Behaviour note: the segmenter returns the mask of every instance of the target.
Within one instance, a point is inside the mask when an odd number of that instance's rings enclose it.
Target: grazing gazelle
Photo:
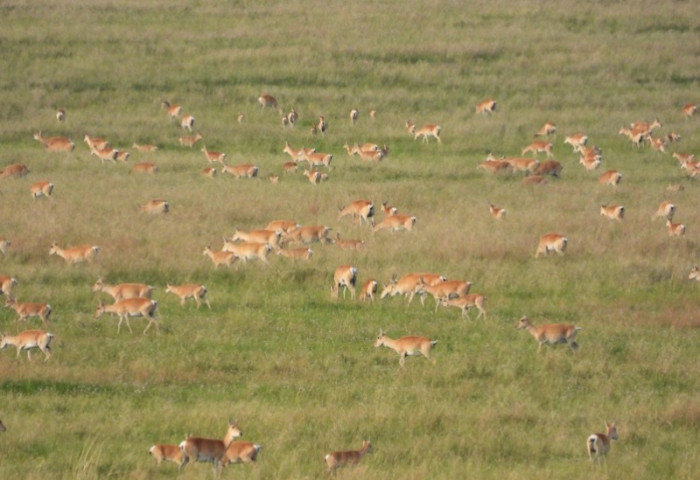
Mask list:
[[[219,472],[219,463],[223,460],[226,450],[237,437],[241,437],[242,433],[237,424],[229,421],[227,430],[223,440],[189,436],[185,440],[180,443],[179,447],[185,456],[184,464],[186,464],[191,460],[199,462],[211,462],[216,476]]]
[[[334,273],[333,284],[331,288],[331,298],[337,299],[338,297],[340,287],[343,287],[343,297],[345,299],[346,291],[350,290],[352,300],[355,296],[355,288],[357,277],[357,268],[351,265],[344,265],[336,268]]]
[[[576,336],[581,327],[577,327],[571,324],[565,324],[561,323],[555,324],[547,324],[536,326],[532,324],[527,316],[521,317],[516,326],[516,329],[525,329],[536,339],[539,345],[537,351],[541,350],[542,345],[551,345],[559,343],[567,343],[573,352],[579,347],[575,340]]]
[[[34,200],[41,197],[45,197],[47,198],[51,196],[53,191],[54,187],[53,183],[46,181],[39,181],[30,186],[30,192]]]
[[[610,450],[611,440],[617,440],[618,438],[615,422],[609,423],[606,422],[606,433],[595,433],[590,435],[587,439],[586,445],[589,456],[590,459],[600,461],[608,452]]]
[[[374,302],[375,296],[377,292],[378,288],[378,282],[374,279],[367,279],[363,284],[360,291],[359,300],[363,302],[368,299],[372,302]]]
[[[374,204],[368,200],[356,200],[339,209],[338,219],[350,215],[354,223],[360,222],[360,224],[373,222],[374,216]]]
[[[538,166],[534,170],[535,174],[544,176],[546,175],[550,175],[554,177],[559,178],[561,174],[563,167],[561,163],[557,161],[551,160],[545,160],[544,162],[540,162]]]
[[[489,114],[493,113],[496,109],[497,104],[495,100],[490,98],[484,100],[477,103],[475,110],[476,114]]]
[[[95,320],[105,313],[110,313],[117,314],[119,318],[118,327],[118,335],[120,332],[121,324],[125,321],[130,333],[133,333],[129,320],[130,317],[143,317],[149,321],[143,332],[144,335],[154,323],[156,325],[156,329],[159,330],[159,325],[154,316],[158,303],[157,301],[147,298],[136,297],[138,298],[128,298],[116,301],[113,305],[104,305],[100,302],[94,316]]]
[[[342,451],[334,451],[325,455],[325,460],[329,473],[333,473],[337,468],[348,465],[356,465],[364,455],[372,452],[372,447],[370,441],[364,439],[362,448],[358,450]]]
[[[378,347],[385,346],[394,350],[399,356],[399,364],[401,368],[405,368],[405,357],[412,356],[421,355],[430,361],[430,350],[439,342],[425,337],[415,336],[406,336],[396,339],[392,339],[386,336],[385,331],[381,330],[373,346]]]
[[[252,178],[257,177],[260,168],[252,164],[240,164],[231,166],[224,164],[221,168],[221,174],[227,173],[231,175],[235,178]]]
[[[277,100],[273,96],[269,94],[263,93],[258,98],[258,102],[262,110],[263,108],[269,107],[273,109],[278,110],[279,108]]]
[[[10,345],[17,347],[17,357],[19,357],[22,350],[27,350],[28,360],[31,360],[31,348],[39,348],[44,353],[46,362],[51,356],[50,344],[54,334],[40,330],[27,330],[13,336],[7,335],[0,335],[0,351]]]
[[[475,307],[479,312],[476,318],[477,320],[483,316],[485,320],[487,316],[484,306],[486,298],[484,295],[476,293],[471,293],[452,298],[448,297],[442,297],[439,301],[439,305],[447,307],[455,307],[460,309],[462,313],[462,317],[469,319],[469,315],[468,312],[470,308]]]
[[[423,136],[423,143],[428,143],[428,137],[434,137],[441,144],[440,133],[441,135],[441,129],[440,125],[434,124],[425,124],[421,129],[417,129],[415,125],[409,121],[406,122],[406,127],[410,133],[414,136],[414,141],[419,137]]]
[[[37,132],[39,133],[34,134],[34,139],[42,143],[46,151],[55,152],[70,152],[74,150],[75,146],[74,142],[68,138],[62,136],[48,137],[44,137],[41,132]]]
[[[170,461],[176,463],[178,466],[178,470],[180,470],[184,464],[185,460],[184,454],[180,449],[178,445],[164,444],[154,444],[149,450],[150,455],[152,455],[156,465],[160,465],[164,461]]]
[[[39,317],[45,326],[49,326],[49,318],[52,312],[52,306],[46,303],[30,302],[17,302],[13,297],[8,297],[5,302],[5,306],[14,310],[19,315],[18,321],[22,321],[26,322],[27,317]]]
[[[625,207],[621,205],[609,205],[605,204],[600,206],[600,215],[611,220],[616,220],[621,222],[624,217],[625,211]]]
[[[96,292],[100,291],[112,296],[115,301],[127,298],[151,298],[154,287],[141,283],[125,283],[113,285],[105,284],[101,278],[98,278],[94,285],[92,287],[92,291]]]
[[[201,150],[204,154],[206,158],[209,163],[218,162],[224,164],[227,156],[227,154],[222,152],[210,151],[204,145]]]
[[[211,309],[210,301],[206,297],[208,291],[205,285],[197,284],[172,285],[169,283],[166,284],[166,293],[171,293],[177,295],[180,299],[181,306],[184,306],[187,298],[192,298],[195,300],[197,308],[199,309],[203,300],[205,302],[209,309]]]
[[[92,245],[83,245],[64,249],[58,246],[56,242],[54,241],[49,251],[50,256],[54,254],[61,257],[69,264],[75,264],[85,262],[91,263],[99,252],[99,247]]]
[[[568,243],[568,240],[566,236],[556,233],[548,233],[541,236],[537,248],[535,255],[535,259],[542,254],[546,256],[551,252],[555,252],[560,255],[563,255]]]

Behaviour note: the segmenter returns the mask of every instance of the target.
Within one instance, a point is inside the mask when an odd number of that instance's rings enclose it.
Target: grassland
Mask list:
[[[699,100],[700,7],[694,2],[435,2],[289,2],[29,1],[0,1],[0,166],[22,162],[32,169],[28,177],[0,179],[0,234],[13,242],[7,256],[0,258],[0,273],[18,278],[15,295],[21,301],[46,301],[53,306],[54,355],[50,361],[16,359],[13,348],[0,352],[0,417],[9,429],[0,436],[0,478],[212,478],[211,467],[197,463],[178,474],[172,464],[155,467],[147,452],[152,443],[179,443],[186,434],[222,436],[228,418],[238,419],[246,439],[264,445],[257,470],[238,465],[224,470],[222,478],[324,479],[323,454],[329,450],[355,448],[370,438],[375,453],[337,477],[370,479],[693,478],[699,470],[698,284],[686,278],[699,256],[699,185],[684,175],[670,152],[699,152],[698,118],[682,119],[681,106]],[[215,270],[201,250],[239,229],[260,228],[276,217],[330,226],[344,237],[365,239],[366,249],[350,253],[331,245],[313,245],[315,256],[308,264],[272,257],[268,268],[257,264]],[[464,320],[458,312],[388,298],[370,305],[329,296],[333,268],[348,262],[358,267],[360,282],[371,277],[383,282],[408,271],[430,271],[473,282],[473,291],[487,295],[487,320]],[[558,124],[553,156],[564,165],[562,178],[534,188],[522,185],[520,175],[495,177],[475,169],[488,153],[517,155],[546,120]],[[133,319],[135,333],[117,332],[114,318],[92,319],[97,303],[108,298],[89,289],[100,275],[107,282],[145,282],[155,286],[162,328],[141,336],[142,322]],[[163,98],[184,105],[210,149],[228,152],[229,163],[250,162],[260,166],[261,180],[203,179],[198,171],[206,165],[203,153],[177,145],[181,132],[160,107]],[[419,219],[413,232],[375,234],[336,216],[339,206],[360,198],[389,202]],[[281,173],[284,141],[335,154],[329,181],[314,187],[298,174],[271,185],[265,177]],[[565,347],[542,349],[514,324],[525,313],[536,323],[569,322],[583,327],[575,356]],[[381,327],[394,337],[413,333],[439,339],[432,363],[412,357],[400,373],[395,353],[371,345]],[[683,138],[665,153],[634,147],[617,132],[622,124],[656,119]],[[151,156],[134,151],[128,164],[100,164],[81,140],[87,132],[128,150],[134,141],[161,147]],[[603,465],[590,465],[583,446],[587,436],[614,418],[621,436]],[[563,138],[580,130],[603,149],[603,166],[596,172],[585,171]],[[101,251],[95,264],[70,267],[47,253],[53,240],[62,245],[97,244]],[[167,282],[206,284],[213,309],[185,307],[164,291]],[[344,153],[344,142],[386,143],[391,150],[384,162],[369,165]],[[550,231],[564,232],[571,241],[564,257],[532,258],[539,235]],[[662,200],[673,200],[687,236],[669,239],[661,220],[649,220]],[[255,100],[262,91],[275,95],[285,110],[295,108],[301,116],[297,127],[283,129],[276,111],[260,111]],[[71,154],[47,154],[31,136],[38,131],[71,136],[77,146]],[[442,144],[414,142],[403,126],[409,120],[442,125]],[[139,215],[137,206],[152,198],[167,198],[172,208],[166,217]],[[44,178],[56,184],[53,198],[32,201],[28,186]],[[628,212],[622,223],[599,218],[599,205],[621,202]],[[617,188],[599,187],[596,176],[610,167],[624,173]],[[495,115],[475,117],[473,104],[490,96],[499,102]],[[136,161],[155,161],[160,171],[152,177],[128,173]],[[21,331],[11,309],[0,310],[0,331]],[[487,201],[507,207],[508,218],[499,224],[488,216]],[[321,138],[308,132],[316,116],[325,114],[330,130]],[[349,109],[362,112],[357,126],[349,125]],[[68,110],[62,125],[53,115],[57,107]],[[682,192],[666,193],[668,183],[682,183]]]

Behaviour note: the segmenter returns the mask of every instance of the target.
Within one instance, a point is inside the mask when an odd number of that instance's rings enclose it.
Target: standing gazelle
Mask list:
[[[210,301],[205,297],[208,291],[205,285],[197,284],[186,284],[177,286],[167,283],[165,293],[173,293],[179,297],[181,305],[184,306],[187,298],[192,298],[195,300],[197,308],[200,308],[202,301],[211,309]]]
[[[179,446],[185,458],[184,462],[185,466],[191,459],[198,462],[211,462],[215,473],[218,477],[219,469],[219,464],[224,458],[227,449],[232,443],[235,438],[243,436],[237,424],[229,421],[227,430],[223,440],[189,436],[185,440],[181,442]]]
[[[346,290],[350,290],[352,300],[355,296],[355,288],[357,277],[357,268],[351,265],[344,265],[336,268],[334,275],[333,285],[331,289],[331,298],[337,299],[338,297],[340,287],[344,287],[343,294],[343,298],[345,298]]]
[[[405,356],[412,356],[421,355],[430,361],[430,351],[438,342],[425,337],[415,336],[406,336],[396,339],[392,339],[386,336],[384,331],[380,330],[379,334],[374,343],[375,347],[385,346],[392,349],[400,355],[399,364],[401,368],[405,368]]]
[[[111,305],[107,305],[99,304],[94,316],[95,320],[105,313],[112,313],[117,314],[119,318],[118,327],[118,335],[120,332],[121,324],[125,321],[128,328],[131,333],[133,332],[130,326],[129,317],[144,317],[149,321],[143,332],[144,335],[154,323],[159,330],[159,325],[154,315],[158,304],[157,301],[146,298],[127,298],[118,301]]]
[[[347,465],[356,465],[364,455],[372,452],[372,447],[370,441],[364,439],[362,448],[360,450],[342,451],[334,451],[325,455],[325,461],[327,465],[329,473],[332,473],[339,467]]]
[[[72,265],[75,264],[85,262],[91,263],[99,251],[99,247],[92,245],[83,245],[64,249],[58,246],[56,242],[54,241],[51,246],[49,253],[50,255],[54,254],[63,258],[67,263]]]
[[[615,422],[609,423],[606,422],[606,433],[595,433],[590,435],[587,440],[586,444],[589,457],[592,461],[595,460],[599,461],[607,454],[610,449],[610,441],[618,439]]]
[[[51,356],[50,344],[54,334],[40,330],[27,330],[13,336],[7,335],[0,335],[0,351],[10,345],[17,347],[17,357],[19,357],[22,350],[27,350],[28,360],[31,360],[31,354],[30,350],[33,348],[38,348],[44,353],[46,362]]]
[[[574,352],[579,347],[575,340],[576,336],[581,327],[577,327],[571,324],[565,324],[561,323],[555,324],[548,324],[536,326],[532,324],[527,316],[523,316],[516,325],[516,329],[525,329],[539,342],[538,351],[541,350],[542,345],[550,345],[560,343],[567,343]]]

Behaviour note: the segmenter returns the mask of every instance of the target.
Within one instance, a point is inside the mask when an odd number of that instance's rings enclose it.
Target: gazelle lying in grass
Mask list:
[[[355,288],[357,277],[357,268],[351,265],[344,265],[336,268],[334,274],[333,285],[331,289],[331,298],[336,299],[338,298],[339,290],[343,286],[343,298],[345,298],[346,291],[350,290],[352,300],[355,296]]]
[[[170,211],[169,204],[168,200],[157,199],[153,199],[148,201],[144,204],[139,206],[139,210],[144,213],[151,215],[159,215],[168,213]]]
[[[149,452],[153,458],[156,465],[160,465],[164,461],[171,461],[178,465],[178,469],[180,471],[185,462],[185,457],[178,445],[162,444],[154,444],[149,450]]]
[[[216,476],[220,473],[219,464],[223,459],[227,449],[235,439],[242,436],[242,432],[237,424],[229,421],[226,433],[223,440],[188,436],[184,441],[180,443],[179,447],[185,457],[184,464],[188,464],[191,460],[199,462],[211,462]]]
[[[10,345],[17,347],[17,357],[19,357],[22,350],[27,350],[28,360],[31,360],[31,354],[30,350],[33,348],[39,348],[45,356],[45,362],[51,357],[50,344],[54,334],[40,330],[27,330],[13,336],[9,335],[0,335],[0,351]]]
[[[99,252],[99,247],[92,245],[83,245],[64,249],[58,246],[56,242],[54,241],[49,251],[49,255],[57,255],[64,259],[67,263],[72,265],[74,264],[86,262],[91,263]]]
[[[325,455],[325,460],[329,473],[333,473],[337,468],[348,465],[354,465],[358,463],[364,455],[372,452],[371,444],[368,440],[364,440],[362,448],[358,450],[344,451],[334,451]]]
[[[536,251],[535,258],[539,257],[542,254],[546,256],[551,252],[554,252],[560,255],[564,255],[564,252],[568,243],[567,237],[563,235],[555,233],[548,233],[540,237]]]
[[[14,310],[18,315],[18,321],[22,321],[26,322],[27,318],[32,317],[39,317],[45,326],[49,326],[49,318],[52,312],[52,306],[46,303],[30,302],[17,302],[14,298],[10,297],[6,299],[5,306]]]
[[[586,445],[589,457],[592,461],[596,460],[599,461],[606,456],[610,449],[611,440],[617,440],[618,438],[615,422],[609,423],[606,422],[606,433],[595,433],[590,435],[587,439]]]
[[[167,283],[165,291],[176,295],[180,298],[180,304],[184,307],[186,299],[193,298],[196,303],[197,309],[199,309],[203,300],[205,302],[209,309],[211,309],[210,301],[206,297],[208,291],[205,285],[198,284],[194,284],[172,285]]]
[[[133,142],[132,147],[139,151],[143,153],[151,153],[157,151],[159,147],[155,145],[151,144],[142,144],[134,143]]]
[[[537,351],[541,350],[542,345],[550,345],[560,343],[567,343],[574,352],[579,346],[575,341],[576,336],[581,327],[577,327],[571,324],[565,324],[561,323],[555,324],[547,324],[536,326],[532,324],[527,316],[523,316],[516,325],[516,329],[525,329],[536,339],[539,345]]]
[[[295,248],[281,248],[276,252],[278,256],[282,256],[294,260],[310,260],[313,255],[313,250],[307,247],[299,247]]]
[[[238,441],[234,441],[229,444],[221,461],[222,468],[234,463],[243,463],[251,465],[255,468],[257,457],[261,449],[261,445],[250,442]]]
[[[103,292],[113,297],[115,301],[128,298],[151,298],[154,287],[141,283],[125,283],[113,285],[107,284],[104,283],[101,278],[99,278],[92,287],[92,292]]]
[[[153,174],[158,171],[158,166],[151,162],[141,162],[135,164],[131,170],[131,172],[136,173]]]
[[[158,303],[157,301],[147,298],[127,298],[117,301],[112,305],[104,305],[100,302],[94,316],[95,320],[105,313],[110,313],[117,314],[119,318],[118,327],[118,335],[120,332],[121,324],[125,321],[130,333],[133,333],[130,324],[129,317],[143,317],[149,321],[142,334],[146,334],[150,327],[155,324],[158,330],[160,326],[154,316]]]
[[[611,220],[616,220],[621,222],[624,217],[625,211],[625,207],[620,205],[609,205],[605,204],[600,206],[600,215]]]
[[[386,336],[385,331],[381,330],[374,344],[375,347],[385,346],[392,349],[399,354],[399,364],[401,368],[405,368],[405,357],[410,356],[421,355],[430,361],[430,350],[439,342],[425,337],[415,336],[406,336],[396,339],[392,339]]]

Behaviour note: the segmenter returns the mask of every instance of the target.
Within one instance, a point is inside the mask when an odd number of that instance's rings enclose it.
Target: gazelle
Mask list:
[[[90,150],[99,149],[103,149],[110,148],[111,146],[110,142],[102,138],[94,137],[90,136],[89,134],[85,134],[84,138],[84,142],[86,143]]]
[[[282,248],[276,251],[277,255],[282,256],[294,260],[299,260],[297,259],[306,260],[310,260],[313,254],[313,250],[307,247],[298,247],[296,248]]]
[[[551,345],[561,343],[567,343],[573,352],[579,347],[575,340],[576,336],[581,327],[577,327],[571,324],[565,324],[561,323],[553,324],[546,324],[537,326],[533,325],[527,316],[522,316],[514,328],[527,330],[535,339],[539,343],[538,352],[543,345]]]
[[[489,114],[493,113],[496,109],[497,104],[495,100],[490,98],[479,102],[476,104],[475,113],[478,114]]]
[[[42,353],[44,353],[46,362],[51,356],[50,344],[54,334],[40,330],[27,330],[13,336],[9,335],[0,335],[0,350],[4,349],[9,345],[17,347],[17,357],[19,357],[22,350],[27,350],[28,360],[31,360],[31,348],[39,348]]]
[[[231,266],[233,263],[236,257],[234,253],[226,251],[213,251],[209,245],[204,248],[203,255],[208,256],[214,264],[215,268],[221,265],[226,266]]]
[[[0,179],[6,178],[11,176],[18,177],[22,177],[28,174],[30,171],[28,167],[22,164],[10,164],[5,167],[0,173]]]
[[[540,237],[535,255],[535,259],[542,254],[546,256],[551,252],[555,252],[559,255],[564,255],[564,252],[568,243],[568,240],[566,236],[556,233],[548,233]]]
[[[184,307],[186,299],[193,298],[196,303],[197,309],[199,309],[203,300],[209,309],[211,309],[210,301],[206,297],[208,291],[205,285],[198,284],[194,284],[172,285],[167,283],[165,292],[177,295],[180,299],[180,305]]]
[[[368,150],[360,148],[356,150],[357,155],[364,161],[368,162],[369,161],[379,162],[385,157],[388,151],[388,147],[384,146],[383,148],[379,148],[375,150]]]
[[[120,151],[111,147],[107,147],[105,148],[91,148],[91,155],[93,155],[100,159],[103,164],[108,160],[117,161],[118,156]]]
[[[9,298],[12,298],[12,291],[14,287],[19,282],[13,277],[4,275],[0,275],[0,294],[3,294]]]
[[[399,354],[399,364],[401,368],[405,368],[405,357],[410,356],[421,355],[430,361],[430,350],[439,342],[425,337],[415,336],[406,336],[396,339],[392,339],[386,336],[384,331],[380,330],[379,334],[374,343],[375,348],[383,346],[390,348]]]
[[[353,220],[354,223],[360,222],[360,224],[372,222],[374,217],[374,204],[368,200],[356,200],[339,209],[338,220],[349,215]]]
[[[151,144],[142,144],[134,143],[133,142],[132,147],[139,151],[143,153],[151,153],[157,151],[159,147],[155,145]]]
[[[184,463],[186,465],[191,460],[199,462],[212,462],[215,474],[219,472],[219,464],[223,459],[227,449],[235,439],[243,435],[238,425],[229,421],[227,430],[223,440],[188,436],[184,441],[179,444],[179,448],[183,453],[185,458]]]
[[[546,122],[534,135],[534,137],[543,136],[541,137],[546,137],[557,133],[557,128],[555,124],[551,122]]]
[[[227,156],[227,154],[222,152],[211,151],[207,150],[205,145],[201,150],[204,154],[206,158],[209,163],[218,162],[224,164]]]
[[[384,201],[380,207],[381,211],[385,216],[389,216],[394,215],[398,213],[398,209],[388,204],[388,202]]]
[[[61,136],[47,137],[43,136],[41,132],[37,132],[33,137],[38,141],[43,144],[46,151],[53,152],[70,152],[74,150],[75,146],[74,142],[70,139],[66,137]]]
[[[72,265],[85,262],[92,263],[99,251],[99,247],[94,245],[83,245],[64,249],[58,246],[58,244],[54,240],[49,251],[50,256],[54,254],[64,259],[67,263]]]
[[[364,440],[363,443],[362,448],[358,450],[344,451],[334,451],[325,455],[325,460],[329,473],[333,473],[337,468],[348,465],[354,465],[358,463],[364,455],[372,452],[371,444],[368,440]]]
[[[245,115],[241,112],[239,112],[237,116],[237,121],[239,124],[243,123],[244,118],[245,120]]]
[[[552,152],[553,144],[547,141],[535,141],[522,149],[521,155],[525,155],[526,153],[531,152],[536,155],[536,154],[541,152],[546,154],[547,158],[549,158],[553,156]]]
[[[355,288],[357,277],[357,268],[351,265],[344,265],[336,268],[334,274],[333,281],[333,285],[331,289],[331,298],[337,299],[338,297],[340,287],[343,287],[343,298],[345,298],[346,291],[350,290],[352,300],[355,296]]]
[[[322,180],[322,173],[318,171],[314,170],[308,171],[310,170],[306,169],[303,171],[303,175],[309,180],[309,182],[315,185],[320,183]]]
[[[317,226],[300,226],[286,233],[285,238],[293,242],[299,242],[305,244],[317,242],[317,241],[323,244],[331,243],[328,236],[332,228],[321,225]]]
[[[359,110],[355,108],[353,108],[350,112],[349,117],[350,115],[350,120],[352,125],[355,125],[358,119],[359,115]]]
[[[604,185],[617,186],[621,182],[622,176],[618,171],[614,170],[610,170],[605,172],[600,176],[598,180],[599,184]]]
[[[595,460],[599,461],[606,456],[610,449],[611,440],[618,440],[618,436],[616,428],[615,422],[609,423],[606,422],[606,430],[605,434],[601,433],[595,433],[590,435],[587,439],[586,445],[588,454],[591,461]]]
[[[57,109],[55,113],[55,114],[57,121],[62,122],[64,122],[66,118],[66,113],[65,109]]]
[[[544,185],[548,184],[548,181],[544,176],[535,174],[536,175],[529,175],[523,178],[521,182],[522,184],[527,185]]]
[[[115,160],[123,162],[128,162],[128,161],[130,157],[130,153],[127,151],[123,150],[119,150]]]
[[[680,223],[674,223],[669,219],[667,219],[666,222],[667,231],[669,236],[684,236],[686,228],[684,224]]]
[[[139,211],[152,215],[156,215],[165,214],[170,211],[169,203],[167,200],[157,199],[153,199],[148,201],[144,204],[139,206]]]
[[[267,257],[272,248],[268,243],[250,242],[237,243],[225,241],[222,250],[223,251],[232,253],[245,264],[249,260],[253,260],[258,259],[265,264],[268,264]]]
[[[6,255],[8,249],[11,245],[11,241],[3,237],[0,237],[0,253],[2,253],[2,255]]]
[[[533,173],[543,176],[550,175],[559,179],[563,168],[562,164],[560,162],[552,160],[547,160],[541,163],[535,168]]]
[[[311,169],[312,168],[318,166],[323,166],[330,169],[330,165],[333,159],[333,154],[318,153],[314,152],[312,153],[308,153],[304,150],[302,150],[302,158],[308,162]]]
[[[195,117],[192,115],[188,115],[184,117],[183,117],[181,121],[181,128],[190,132],[194,131],[193,130],[194,125],[195,121]]]
[[[154,444],[149,450],[150,455],[152,456],[156,465],[160,465],[164,461],[170,461],[178,465],[178,470],[180,470],[184,464],[185,458],[183,453],[180,449],[178,445],[162,444]]]
[[[663,201],[657,209],[656,213],[652,216],[652,220],[659,217],[662,217],[668,220],[672,220],[676,210],[675,206],[672,202],[668,201]]]
[[[499,173],[512,173],[513,169],[512,165],[508,162],[504,160],[485,160],[487,161],[480,162],[476,168],[485,170],[494,174]]]
[[[297,171],[298,167],[297,163],[293,161],[288,161],[290,162],[284,162],[282,167],[285,174],[293,174]]]
[[[374,302],[375,296],[377,292],[378,288],[378,282],[374,279],[367,279],[362,285],[360,291],[359,300],[363,302],[367,300]]]
[[[265,93],[258,96],[258,102],[262,110],[263,108],[269,107],[278,111],[279,107],[277,100],[271,95]]]
[[[489,212],[492,217],[497,220],[501,220],[505,218],[506,214],[506,209],[504,208],[498,207],[491,203],[489,203]]]
[[[45,326],[49,326],[49,318],[52,312],[52,306],[46,303],[28,302],[17,302],[13,297],[8,297],[5,302],[5,306],[14,310],[19,315],[18,321],[22,321],[26,322],[27,318],[32,317],[39,317]]]
[[[221,173],[227,173],[238,179],[241,178],[252,178],[257,177],[259,171],[258,167],[252,164],[240,164],[231,166],[224,164],[221,168]]]
[[[399,231],[404,230],[409,231],[413,229],[416,223],[417,219],[415,216],[404,214],[396,214],[386,217],[373,227],[373,232],[377,232],[381,230]]]
[[[697,110],[697,106],[692,103],[690,103],[683,106],[682,111],[682,115],[687,118],[691,118],[695,115]]]
[[[634,132],[639,132],[643,133],[647,136],[652,134],[654,130],[661,127],[662,125],[658,118],[651,123],[645,122],[634,122],[630,124],[630,129]]]
[[[615,220],[620,221],[624,218],[625,211],[625,207],[620,205],[607,205],[605,204],[600,206],[600,215],[611,220]]]
[[[533,158],[515,157],[505,157],[501,160],[507,162],[511,165],[513,170],[518,172],[533,173],[535,172],[539,165],[539,161]]]
[[[464,296],[468,294],[471,288],[472,284],[471,282],[458,280],[448,280],[430,285],[425,284],[423,280],[421,280],[416,288],[416,293],[421,295],[421,303],[424,304],[424,299],[423,294],[426,293],[432,295],[436,302],[435,312],[437,312],[439,306],[442,299],[447,299]]]
[[[273,220],[268,223],[265,229],[279,232],[283,234],[288,233],[297,228],[302,227],[297,222],[288,220]]]
[[[313,134],[318,133],[320,132],[323,136],[324,135],[327,129],[328,125],[324,116],[320,115],[318,120],[316,124],[313,126],[312,131]]]
[[[141,162],[137,163],[132,167],[131,172],[136,173],[153,174],[158,171],[158,166],[151,162]]]
[[[193,136],[183,136],[179,137],[178,141],[181,146],[186,146],[191,148],[199,141],[203,138],[201,134],[197,133]]]
[[[567,136],[564,141],[565,144],[569,144],[573,149],[574,153],[579,151],[581,147],[586,145],[588,141],[588,135],[581,133],[576,133],[569,136]]]
[[[203,177],[210,178],[215,178],[217,174],[217,169],[214,167],[206,167],[201,170],[200,169],[200,173]]]
[[[102,279],[99,277],[92,287],[92,292],[103,292],[111,296],[116,301],[128,298],[151,298],[154,287],[141,283],[124,283],[112,285],[104,283]]]
[[[227,448],[225,453],[221,461],[222,468],[234,463],[242,463],[254,466],[258,455],[261,449],[261,445],[250,442],[237,441],[233,441]]]
[[[165,108],[168,116],[172,119],[176,119],[181,115],[182,109],[181,105],[173,104],[167,101],[163,101],[161,105]]]
[[[632,142],[634,146],[639,147],[643,144],[643,142],[647,135],[646,131],[633,130],[623,126],[618,132],[618,134],[626,136]]]
[[[438,274],[426,273],[408,273],[399,278],[394,275],[390,283],[384,285],[380,297],[382,299],[389,296],[403,295],[407,297],[407,303],[410,304],[415,296],[417,288],[421,283],[425,285],[434,285],[447,280],[444,276]]]
[[[305,153],[311,154],[315,152],[315,148],[306,149],[304,148],[295,149],[290,146],[288,142],[285,142],[285,146],[282,153],[287,153],[291,157],[292,161],[297,162],[303,159]]]
[[[266,243],[275,249],[279,249],[279,242],[282,234],[282,230],[257,229],[246,231],[236,229],[230,239],[233,242],[239,241],[251,243]]]
[[[332,240],[332,244],[333,243],[337,245],[344,250],[351,250],[358,251],[362,249],[364,245],[364,241],[356,239],[341,239],[339,233],[336,233],[336,238]]]
[[[408,121],[407,120],[406,126],[410,133],[414,135],[414,140],[422,136],[423,138],[423,143],[428,143],[428,137],[434,137],[440,144],[441,142],[440,136],[441,132],[441,127],[436,124],[425,124],[421,129],[416,129],[415,125]]]
[[[292,127],[295,125],[299,117],[299,115],[298,114],[294,108],[292,108],[288,114],[283,118],[286,118],[288,124]]]
[[[601,156],[597,154],[586,154],[582,153],[579,159],[579,163],[583,165],[586,170],[591,171],[596,169],[600,166],[601,162]]]
[[[698,266],[694,266],[691,270],[688,276],[689,280],[695,280],[700,282],[700,270]]]
[[[49,198],[52,194],[54,186],[53,183],[46,181],[40,181],[35,183],[30,187],[30,191],[32,198],[36,200],[37,198],[44,197]]]
[[[130,333],[133,333],[130,324],[129,317],[143,317],[149,321],[143,332],[144,335],[154,323],[158,331],[160,326],[154,316],[158,303],[157,301],[147,298],[127,298],[116,301],[113,305],[107,305],[99,304],[94,316],[95,320],[105,313],[115,314],[119,316],[118,329],[118,335],[123,321],[125,321]]]
[[[483,316],[486,320],[487,314],[484,308],[484,304],[487,298],[483,294],[473,293],[463,295],[455,298],[443,297],[439,300],[439,305],[446,307],[453,307],[461,309],[462,317],[469,319],[468,309],[475,307],[479,312],[476,318],[476,321]]]

